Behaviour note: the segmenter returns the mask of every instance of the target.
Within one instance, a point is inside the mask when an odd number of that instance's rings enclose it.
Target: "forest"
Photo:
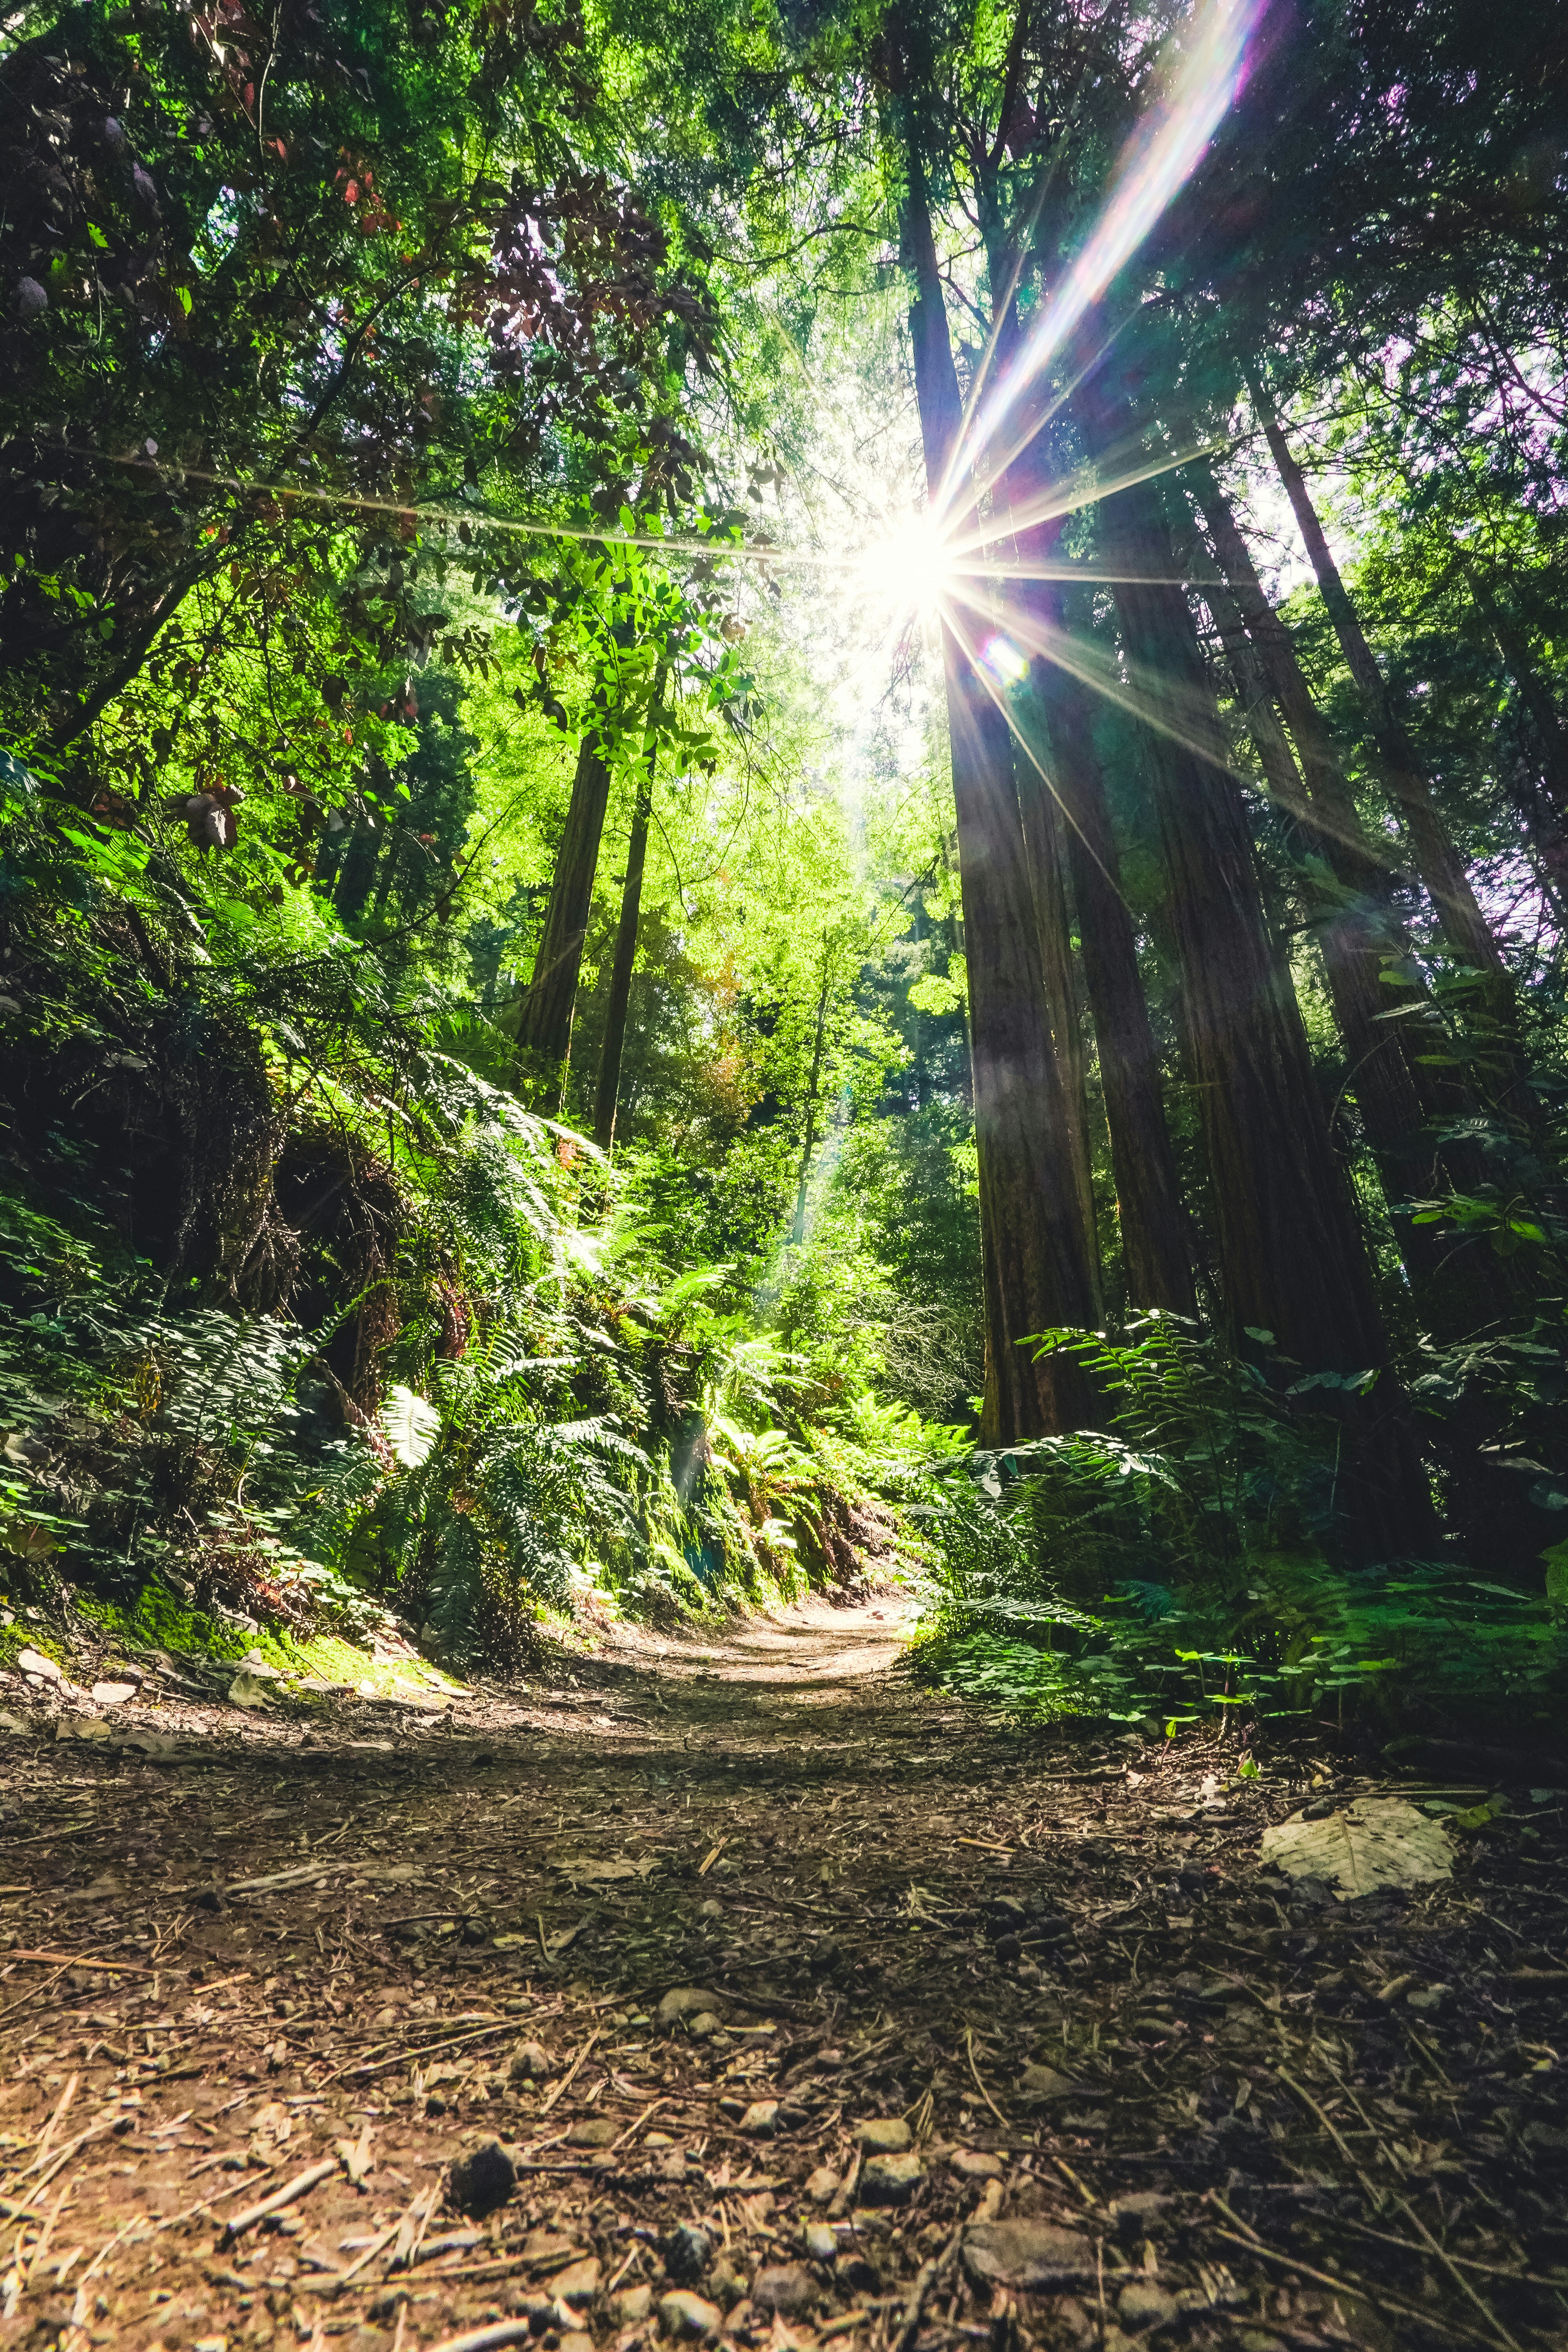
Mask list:
[[[79,1630],[233,1658],[276,1642],[399,1643],[456,1674],[521,1674],[621,1622],[677,1628],[905,1574],[921,1594],[916,1676],[1014,1716],[1191,1734],[1550,1732],[1563,1698],[1568,1579],[1568,553],[1563,488],[1568,448],[1568,16],[1458,0],[754,0],[19,1],[1,52],[0,1090],[0,1665]]]

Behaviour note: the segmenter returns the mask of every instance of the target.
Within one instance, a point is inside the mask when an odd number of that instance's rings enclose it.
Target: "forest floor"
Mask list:
[[[389,2352],[536,2339],[543,2352],[628,2352],[658,2336],[805,2352],[1016,2352],[1030,2347],[1562,2346],[1568,2338],[1568,2101],[1563,2100],[1568,1870],[1558,1791],[1510,1790],[1511,1811],[1467,1813],[1448,1877],[1337,1901],[1322,1878],[1291,1881],[1259,1859],[1263,1830],[1300,1810],[1405,1797],[1419,1807],[1488,1798],[1299,1753],[1239,1780],[1230,1752],[1007,1724],[921,1690],[902,1664],[894,1592],[850,1609],[817,1603],[709,1639],[616,1633],[595,1659],[558,1662],[552,1687],[486,1686],[435,1716],[346,1698],[238,1709],[163,1702],[103,1709],[13,1682],[0,1750],[0,2345],[203,2352],[276,2346]]]

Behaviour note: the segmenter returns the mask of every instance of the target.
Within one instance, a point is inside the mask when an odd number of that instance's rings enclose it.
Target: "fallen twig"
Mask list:
[[[500,2352],[500,2348],[527,2341],[531,2332],[531,2322],[526,2317],[499,2323],[476,2330],[446,2338],[433,2347],[433,2352]]]
[[[282,2210],[339,2170],[339,2158],[335,2155],[310,2167],[258,2203],[228,2219],[224,2227],[224,2242],[228,2244],[272,2213]]]
[[[986,2088],[978,2071],[973,2050],[973,2028],[968,2027],[965,2033],[965,2046],[971,2073],[981,2095],[1005,2132],[1013,2128],[1007,2118],[1001,2111]]]
[[[557,2099],[571,2084],[603,2032],[603,2028],[595,2028],[569,2068],[547,2095],[539,2111],[541,2116],[548,2114]]]
[[[894,2352],[908,2352],[920,2326],[925,2300],[936,2280],[956,2254],[964,2232],[962,2221],[954,2230],[941,2252],[924,2263],[917,2276],[906,2304],[903,2321],[894,2345]]]
[[[115,1963],[72,1955],[51,1949],[11,1950],[6,1956],[9,1961],[31,1961],[52,1964],[56,1963],[99,1971],[140,1976],[153,1976],[160,1973],[157,1969],[122,1963]]]

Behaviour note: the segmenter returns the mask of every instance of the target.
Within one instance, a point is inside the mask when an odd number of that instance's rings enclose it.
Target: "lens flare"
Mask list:
[[[930,514],[916,510],[895,520],[862,552],[858,567],[861,587],[874,602],[904,613],[934,614],[952,585],[954,559]]]
[[[1010,639],[998,635],[993,637],[985,646],[983,657],[984,664],[1005,687],[1019,685],[1027,675],[1029,664],[1026,657]]]
[[[1242,85],[1247,43],[1269,0],[1201,0],[1184,44],[1184,53],[1166,98],[1144,117],[1124,149],[1109,200],[1084,247],[1044,306],[1005,380],[993,387],[973,412],[954,450],[940,504],[944,509],[955,498],[963,475],[994,442],[1027,382],[1049,362],[1119,271],[1133,255],[1199,163]]]

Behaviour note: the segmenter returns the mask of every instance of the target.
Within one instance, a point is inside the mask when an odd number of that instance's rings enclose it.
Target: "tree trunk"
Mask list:
[[[816,1146],[820,1080],[832,977],[832,945],[829,934],[824,933],[821,982],[816,1017],[813,1050],[806,1093],[806,1119],[798,1180],[795,1210],[791,1231],[791,1244],[800,1246],[805,1239],[808,1188],[811,1166]]]
[[[1160,1055],[1149,1019],[1132,917],[1121,890],[1120,863],[1095,743],[1089,690],[1066,667],[1047,661],[1041,693],[1046,710],[1053,781],[1061,801],[1083,966],[1100,1069],[1129,1304],[1195,1317],[1197,1309],[1187,1223],[1164,1111]],[[1045,583],[1039,617],[1052,635],[1064,629],[1058,590]]]
[[[1217,1240],[1227,1314],[1238,1344],[1260,1329],[1309,1370],[1363,1371],[1387,1363],[1368,1263],[1315,1084],[1297,1003],[1281,981],[1266,936],[1252,846],[1187,603],[1175,580],[1169,532],[1153,486],[1141,481],[1100,501],[1101,531],[1130,667],[1162,705],[1143,731],[1170,889],[1169,912],[1180,964],[1184,1025],[1211,1173]],[[1353,1535],[1376,1557],[1409,1549],[1429,1525],[1429,1504],[1396,1396],[1386,1374],[1365,1404],[1342,1397],[1353,1461]],[[1094,462],[1130,436],[1128,404],[1090,375],[1080,383],[1074,404]]]
[[[1504,962],[1461,861],[1432,802],[1429,788],[1395,701],[1384,678],[1330,550],[1303,474],[1291,451],[1256,369],[1248,368],[1247,383],[1295,515],[1326,606],[1352,675],[1368,707],[1389,792],[1407,826],[1419,871],[1447,940],[1456,953],[1480,969],[1501,972]]]
[[[575,996],[609,793],[610,774],[595,733],[584,737],[579,754],[566,823],[555,862],[551,897],[530,987],[522,1006],[519,1030],[519,1066],[521,1077],[541,1076],[558,1093],[563,1084],[570,1046]]]
[[[1084,1425],[1093,1417],[1092,1391],[1077,1360],[1062,1355],[1032,1361],[1022,1341],[1051,1327],[1097,1328],[1101,1318],[1098,1258],[1093,1225],[1086,1223],[1068,1077],[1052,1046],[1036,908],[1027,868],[1007,720],[977,669],[962,615],[950,604],[942,628],[969,982],[986,1335],[982,1443],[997,1446]],[[910,325],[927,480],[933,500],[941,489],[960,427],[960,400],[923,180],[911,145],[906,231],[917,284]]]
[[[657,756],[657,739],[650,742],[634,808],[621,907],[612,966],[595,1097],[594,1131],[595,1143],[607,1153],[613,1147],[617,1101],[637,936]],[[666,670],[662,663],[655,674],[651,710],[657,714],[662,704]]]

